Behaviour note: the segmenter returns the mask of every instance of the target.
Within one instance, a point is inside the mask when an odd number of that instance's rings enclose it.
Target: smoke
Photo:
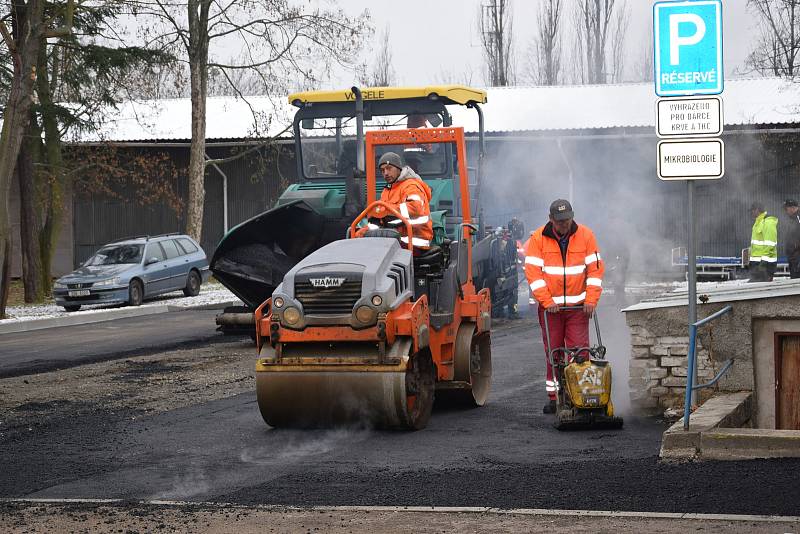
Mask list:
[[[520,218],[529,233],[547,222],[549,205],[555,198],[566,198],[572,203],[578,224],[585,224],[593,230],[606,265],[601,315],[603,339],[615,372],[614,399],[620,409],[628,407],[627,372],[630,349],[628,328],[619,309],[634,302],[625,300],[624,287],[636,283],[684,279],[685,268],[671,265],[671,249],[687,246],[689,213],[686,182],[665,182],[658,179],[656,169],[657,137],[648,131],[606,131],[559,132],[529,136],[512,135],[489,139],[480,201],[487,224],[505,226],[512,217]],[[762,201],[769,212],[785,222],[781,208],[784,198],[800,198],[799,177],[800,146],[795,135],[738,131],[723,136],[726,146],[725,178],[719,180],[697,181],[695,185],[695,215],[699,255],[737,257],[749,245],[752,222],[748,208],[754,200]],[[779,228],[779,244],[783,256],[785,228]]]
[[[372,432],[364,429],[337,428],[329,431],[282,431],[277,434],[280,438],[277,442],[261,447],[244,449],[240,455],[240,462],[257,465],[274,465],[285,466],[298,463],[309,457],[346,449],[353,444],[368,440]]]
[[[206,473],[198,471],[193,471],[175,478],[170,489],[149,497],[149,500],[186,500],[196,496],[206,494],[211,491],[212,485],[208,482]]]

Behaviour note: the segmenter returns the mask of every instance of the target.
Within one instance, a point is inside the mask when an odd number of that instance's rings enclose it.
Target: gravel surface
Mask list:
[[[403,532],[426,533],[461,532],[495,532],[499,533],[544,532],[556,534],[582,534],[632,532],[646,532],[650,534],[682,534],[693,530],[739,534],[757,532],[798,532],[798,522],[778,521],[761,522],[751,521],[697,520],[665,518],[591,517],[451,512],[349,511],[330,509],[296,510],[268,510],[252,508],[200,505],[187,507],[131,505],[116,506],[71,504],[67,505],[0,503],[0,529],[4,532],[122,532],[129,534],[144,532],[174,532],[227,534],[233,531],[242,534],[271,532],[390,533]]]

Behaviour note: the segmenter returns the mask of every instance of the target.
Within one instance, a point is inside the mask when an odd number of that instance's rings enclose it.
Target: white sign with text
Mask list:
[[[716,136],[721,135],[723,128],[723,107],[721,97],[701,97],[699,98],[666,98],[658,100],[656,106],[656,132],[658,136],[663,138],[676,137],[693,137]]]
[[[663,140],[658,143],[658,177],[662,180],[677,180],[720,179],[724,174],[724,142],[720,139],[683,139],[679,140]]]

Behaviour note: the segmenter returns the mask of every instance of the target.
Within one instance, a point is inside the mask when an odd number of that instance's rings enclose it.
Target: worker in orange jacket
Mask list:
[[[402,216],[409,220],[412,227],[412,244],[415,250],[426,250],[430,248],[433,235],[433,229],[430,212],[431,189],[411,167],[404,165],[400,156],[393,152],[387,152],[380,157],[379,167],[387,184],[381,193],[380,199],[394,207]],[[408,243],[405,224],[402,220],[389,213],[382,206],[378,206],[369,213],[370,218],[367,229],[376,229],[382,227],[394,228],[400,231],[402,243]]]
[[[526,246],[525,270],[528,283],[538,306],[538,313],[546,354],[552,349],[562,347],[573,348],[589,346],[589,319],[595,311],[602,291],[602,279],[604,268],[593,232],[587,227],[573,222],[574,213],[569,201],[558,199],[550,205],[549,223],[533,232]],[[544,413],[555,413],[557,387],[549,361],[546,356],[547,373],[545,386],[550,401],[543,408]],[[548,345],[544,320],[548,321],[552,347]],[[562,310],[564,306],[580,306],[581,310]]]

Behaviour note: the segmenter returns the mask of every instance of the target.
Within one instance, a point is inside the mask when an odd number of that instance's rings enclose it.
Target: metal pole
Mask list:
[[[557,145],[561,156],[568,170],[568,194],[567,199],[571,202],[575,203],[574,192],[574,181],[573,170],[571,165],[564,151],[562,144],[562,140],[559,138],[557,141]]]
[[[688,307],[689,331],[691,336],[693,326],[697,321],[697,315],[696,304],[697,300],[696,293],[696,239],[695,216],[695,181],[691,180],[687,180],[688,206],[688,263]],[[691,383],[696,383],[697,379],[695,365],[695,369],[689,369],[692,374]],[[691,405],[696,404],[696,393],[692,390],[691,399]]]
[[[684,430],[688,431],[689,427],[691,408],[695,394],[693,387],[694,383],[692,370],[695,368],[696,334],[697,327],[692,323],[689,327],[689,336],[690,342],[687,357],[687,368],[690,370],[687,373],[687,384],[685,394],[684,419],[683,426]]]
[[[228,178],[227,176],[218,165],[214,163],[212,165],[222,177],[223,181],[222,183],[223,189],[223,222],[224,230],[223,235],[226,235],[229,229],[228,204]],[[207,161],[211,159],[206,152],[205,157]]]

